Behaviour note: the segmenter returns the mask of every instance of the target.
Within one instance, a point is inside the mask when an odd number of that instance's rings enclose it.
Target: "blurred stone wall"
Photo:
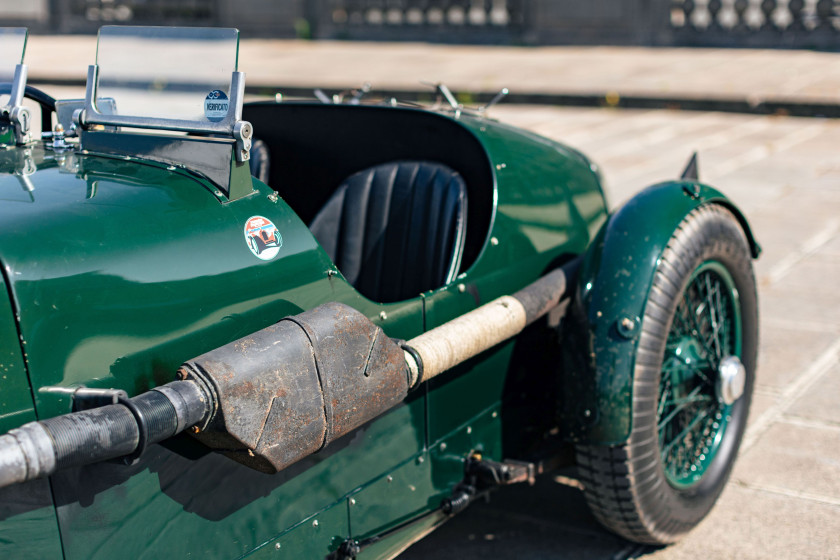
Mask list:
[[[786,47],[840,50],[840,0],[25,0],[0,0],[0,25],[28,25],[33,32],[94,33],[102,24],[238,26],[244,37],[340,39],[534,45],[557,44],[742,47]]]

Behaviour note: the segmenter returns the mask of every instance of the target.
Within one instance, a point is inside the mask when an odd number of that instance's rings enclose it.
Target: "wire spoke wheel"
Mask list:
[[[728,405],[719,398],[717,385],[721,363],[725,357],[740,355],[741,349],[738,294],[731,276],[719,262],[710,261],[704,263],[694,272],[678,304],[667,340],[659,389],[659,401],[657,425],[660,456],[669,483],[678,488],[686,488],[700,480],[713,460],[727,429],[732,405]]]
[[[743,435],[750,406],[757,351],[757,299],[749,245],[737,218],[724,207],[709,203],[690,212],[675,231],[659,259],[641,321],[633,371],[632,427],[628,440],[620,445],[578,445],[578,464],[584,483],[587,502],[597,519],[610,530],[632,541],[651,544],[672,544],[708,515],[729,477]]]

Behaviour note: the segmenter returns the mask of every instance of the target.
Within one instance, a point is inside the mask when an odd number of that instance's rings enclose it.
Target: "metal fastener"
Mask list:
[[[385,311],[381,311],[379,314],[379,318],[382,320],[386,320],[387,318],[388,317],[386,312]]]
[[[315,519],[312,524],[313,527],[318,527],[319,525],[319,523],[317,519]]]
[[[461,284],[458,284],[458,288],[457,288],[460,293],[464,293],[466,291],[466,287],[463,283],[459,283]]]
[[[355,498],[350,498],[349,501],[350,506],[353,506],[357,503],[356,502]]]
[[[447,444],[445,443],[441,443],[440,446],[440,451],[442,452],[446,450],[447,446]]]
[[[640,322],[638,318],[633,318],[626,316],[621,316],[616,323],[616,329],[621,336],[627,339],[631,339],[634,338],[638,329]]]
[[[472,429],[471,427],[467,427],[466,432],[467,434],[471,434],[472,433]]]
[[[491,237],[490,241],[491,245],[496,246],[499,244],[499,240],[495,237]]]
[[[281,542],[280,544],[279,542],[275,544],[275,549],[279,550],[281,547]]]

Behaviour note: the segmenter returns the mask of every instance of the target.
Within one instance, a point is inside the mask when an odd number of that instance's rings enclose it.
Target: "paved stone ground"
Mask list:
[[[680,544],[659,550],[629,544],[602,530],[587,511],[580,491],[554,475],[542,477],[536,486],[500,489],[489,504],[477,504],[407,551],[401,558],[588,558],[602,559],[639,558],[839,558],[840,550],[840,289],[840,121],[695,112],[614,110],[499,105],[491,116],[563,141],[586,152],[603,167],[614,207],[648,184],[677,176],[693,150],[699,150],[701,178],[725,191],[746,212],[765,251],[756,265],[759,288],[762,342],[756,394],[747,434],[732,480],[711,515]],[[244,41],[240,53],[240,68],[247,72],[251,84],[344,88],[370,81],[379,88],[415,89],[419,80],[444,81],[457,90],[476,91],[509,87],[518,91],[698,97],[840,103],[840,55],[799,51],[586,48],[498,48],[280,41]],[[80,80],[95,54],[94,37],[31,37],[27,55],[31,77]],[[80,95],[80,91],[65,90],[60,95]]]
[[[242,39],[240,46],[239,69],[246,72],[248,85],[342,88],[361,86],[366,81],[379,89],[416,90],[422,80],[445,83],[454,91],[497,91],[504,87],[520,93],[607,94],[695,98],[746,99],[755,102],[768,99],[823,103],[840,103],[840,54],[806,51],[601,47],[491,47],[436,45],[417,43],[316,42]],[[88,64],[95,63],[97,39],[93,36],[33,36],[28,40],[26,56],[30,77],[34,79],[84,80]]]
[[[705,113],[500,106],[492,116],[571,144],[591,156],[604,170],[613,207],[649,184],[678,175],[693,150],[699,150],[701,179],[722,189],[745,211],[765,252],[755,265],[759,284],[761,345],[757,386],[746,438],[731,481],[711,515],[680,544],[662,549],[631,545],[602,530],[588,512],[580,490],[556,481],[554,475],[543,477],[534,488],[512,487],[499,490],[488,503],[479,503],[404,553],[404,560],[447,558],[591,558],[595,559],[646,558],[667,560],[689,558],[840,558],[840,289],[840,121]]]

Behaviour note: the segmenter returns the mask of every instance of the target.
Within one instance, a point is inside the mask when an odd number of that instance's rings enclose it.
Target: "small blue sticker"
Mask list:
[[[227,115],[229,107],[229,100],[226,94],[220,90],[212,90],[206,97],[204,103],[204,112],[207,119],[212,122],[221,122]]]

